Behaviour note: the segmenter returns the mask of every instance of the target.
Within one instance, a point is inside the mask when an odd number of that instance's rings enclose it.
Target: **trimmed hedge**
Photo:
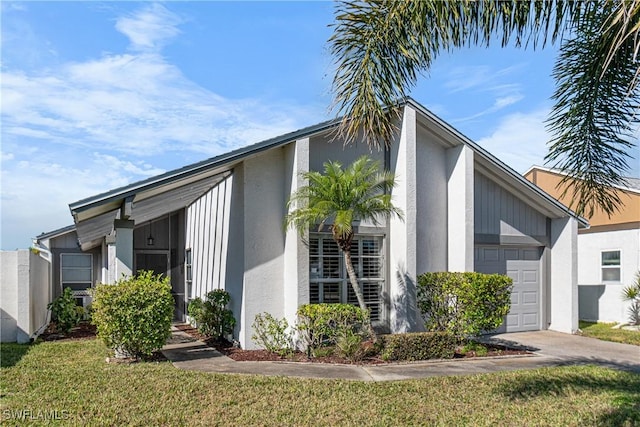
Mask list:
[[[381,355],[384,360],[397,361],[409,361],[433,359],[449,359],[454,356],[457,339],[453,334],[446,332],[422,332],[418,333],[410,333],[386,335],[379,336],[379,344],[382,348]]]
[[[116,284],[99,284],[94,291],[92,306],[93,310],[92,321],[96,326],[98,335],[108,347],[114,349],[116,353],[135,357],[148,356],[163,346],[171,334],[170,330],[174,309],[174,299],[171,293],[170,279],[166,277],[156,276],[150,271],[144,271],[133,277],[119,280]]]
[[[452,333],[460,339],[478,335],[483,332],[492,330],[500,326],[510,309],[510,301],[513,284],[512,279],[506,276],[497,274],[486,274],[471,272],[460,273],[450,272],[424,273],[418,277],[417,296],[417,305],[424,319],[427,330],[434,331],[447,331]]]
[[[348,304],[307,304],[299,307],[297,313],[298,320],[296,328],[299,334],[299,338],[309,354],[315,354],[315,350],[323,345],[335,345],[340,336],[344,336],[346,332],[356,334],[364,337],[367,335],[369,319],[367,311],[355,306]]]

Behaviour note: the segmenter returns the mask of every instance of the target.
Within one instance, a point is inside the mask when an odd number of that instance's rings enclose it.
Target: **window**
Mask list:
[[[187,299],[191,299],[192,291],[192,250],[188,248],[185,252],[185,271],[186,293]]]
[[[330,235],[311,235],[310,240],[310,303],[348,303],[357,305],[357,299],[348,278],[344,262],[343,255]],[[371,313],[371,320],[380,320],[381,312],[381,303],[380,294],[384,281],[384,275],[382,251],[382,236],[356,236],[352,243],[352,258],[353,266],[363,291],[365,302]]]
[[[601,255],[602,282],[621,282],[621,269],[620,267],[621,263],[620,251],[618,250],[616,251],[603,251]]]
[[[63,289],[68,287],[73,291],[85,291],[92,286],[92,254],[75,254],[61,254],[61,283]]]

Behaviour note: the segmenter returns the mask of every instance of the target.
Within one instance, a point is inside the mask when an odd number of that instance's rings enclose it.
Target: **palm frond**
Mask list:
[[[553,96],[556,101],[548,122],[548,127],[554,134],[546,160],[566,175],[559,185],[564,186],[563,197],[571,192],[572,200],[571,206],[577,213],[591,216],[599,208],[610,216],[624,203],[613,186],[624,182],[624,174],[629,170],[627,150],[633,146],[632,133],[634,125],[638,123],[638,92],[635,88],[633,96],[629,96],[629,88],[637,73],[635,41],[629,37],[616,50],[612,57],[607,56],[613,41],[617,37],[615,31],[602,31],[603,26],[610,22],[611,11],[606,8],[591,11],[577,24],[574,37],[563,44],[553,73],[557,83],[557,89]]]

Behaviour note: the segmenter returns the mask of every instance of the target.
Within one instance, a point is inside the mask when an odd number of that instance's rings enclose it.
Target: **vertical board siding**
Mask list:
[[[476,172],[474,177],[475,233],[480,234],[542,236],[546,235],[546,217],[502,187],[480,173]]]
[[[213,289],[224,289],[226,267],[230,203],[233,175],[230,175],[190,205],[187,209],[187,218],[186,249],[192,249],[192,294],[187,297],[191,298],[200,297]]]

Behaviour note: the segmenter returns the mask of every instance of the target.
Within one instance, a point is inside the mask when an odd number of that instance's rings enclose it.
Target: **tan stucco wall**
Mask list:
[[[605,213],[600,210],[596,210],[592,216],[587,218],[589,220],[591,227],[640,222],[640,195],[619,189],[618,193],[624,205],[621,209],[610,217]],[[535,184],[567,206],[571,206],[571,196],[570,192],[563,198],[561,195],[565,187],[558,188],[558,185],[562,179],[562,175],[547,171],[538,169],[533,169],[525,175],[526,179]]]

